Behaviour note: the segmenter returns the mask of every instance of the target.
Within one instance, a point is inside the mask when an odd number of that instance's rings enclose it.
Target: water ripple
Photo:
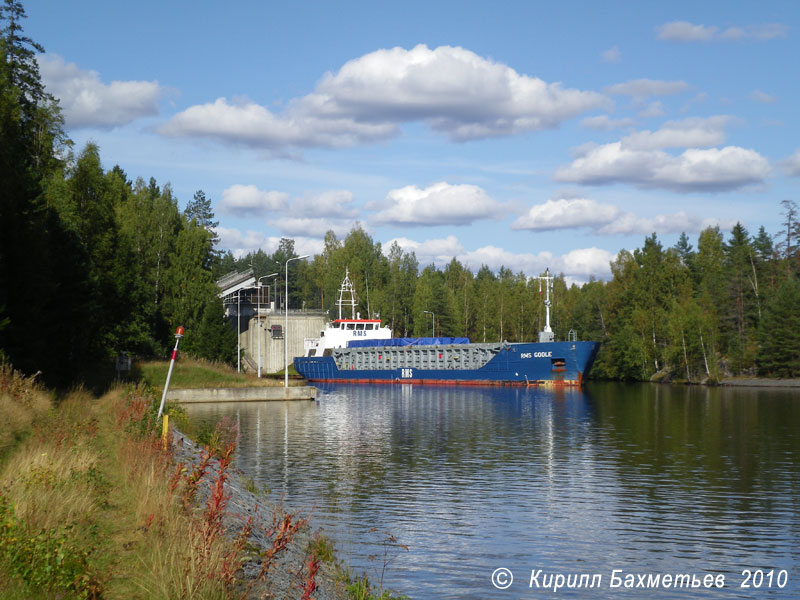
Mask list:
[[[788,569],[791,575],[786,589],[759,589],[759,597],[800,598],[800,576],[795,567],[800,557],[800,438],[787,423],[800,423],[800,397],[782,392],[607,384],[580,390],[423,388],[404,386],[343,386],[326,388],[315,403],[226,405],[192,405],[187,409],[192,420],[212,422],[227,414],[240,421],[239,467],[291,506],[314,508],[314,521],[332,537],[355,573],[364,571],[376,582],[386,558],[392,558],[383,583],[413,598],[514,598],[493,588],[488,577],[500,565],[515,571],[514,596],[535,595],[527,586],[532,568],[552,573],[601,573],[605,581],[589,597],[610,599],[618,594],[608,586],[612,568],[634,573],[723,573],[732,583],[723,590],[691,590],[691,596],[713,598],[752,597],[736,586],[743,568]],[[411,548],[408,554],[386,543],[386,531]],[[648,590],[647,598],[673,598],[674,590]],[[569,598],[588,590],[561,590]]]

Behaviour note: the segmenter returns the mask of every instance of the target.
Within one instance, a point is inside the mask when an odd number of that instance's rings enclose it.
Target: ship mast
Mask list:
[[[349,277],[349,268],[346,267],[346,275],[340,286],[339,297],[337,303],[338,309],[338,319],[342,320],[342,308],[348,304],[350,305],[351,311],[351,319],[356,319],[356,308],[357,300],[353,285]]]
[[[554,335],[550,325],[550,308],[551,306],[550,293],[553,287],[553,283],[554,277],[549,274],[549,267],[546,271],[544,276],[538,276],[539,284],[539,292],[541,295],[542,289],[542,281],[545,281],[545,288],[546,292],[545,297],[546,319],[544,328],[539,334],[539,342],[550,342],[554,341]]]

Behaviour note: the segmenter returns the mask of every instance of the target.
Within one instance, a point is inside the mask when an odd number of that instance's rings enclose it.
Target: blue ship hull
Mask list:
[[[294,359],[295,370],[308,380],[314,382],[383,383],[487,385],[581,385],[595,358],[600,343],[569,341],[565,342],[519,343],[498,344],[489,348],[493,356],[479,368],[462,368],[453,358],[473,347],[491,347],[487,345],[461,344],[431,347],[433,354],[423,360],[410,354],[396,353],[390,361],[386,347],[347,348],[339,351],[338,356],[300,357]],[[359,361],[348,359],[357,349],[360,363],[368,363],[374,368],[358,368]],[[391,367],[380,368],[382,361],[391,362]]]

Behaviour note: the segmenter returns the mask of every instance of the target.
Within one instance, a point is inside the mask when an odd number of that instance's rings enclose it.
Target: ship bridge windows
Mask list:
[[[362,323],[358,323],[355,328],[357,329],[355,330],[363,330],[365,329],[365,325]]]
[[[354,330],[355,328],[355,324],[353,323],[347,323],[347,330]]]

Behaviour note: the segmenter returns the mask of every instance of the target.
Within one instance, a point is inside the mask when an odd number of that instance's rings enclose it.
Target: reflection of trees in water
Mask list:
[[[790,499],[800,493],[800,474],[794,465],[800,450],[800,439],[794,433],[794,424],[800,422],[800,402],[785,391],[719,388],[692,386],[602,384],[591,387],[597,420],[593,442],[616,473],[620,517],[623,522],[638,522],[645,513],[653,519],[653,531],[683,532],[686,536],[681,543],[692,550],[753,540],[768,540],[785,525],[781,512],[792,509]]]
[[[794,434],[800,402],[783,392],[639,384],[630,385],[595,383],[583,390],[567,389],[402,386],[328,386],[316,402],[189,406],[193,419],[216,419],[225,415],[238,416],[241,425],[240,468],[297,508],[317,506],[317,516],[345,524],[354,545],[368,544],[357,532],[360,522],[389,524],[411,548],[430,544],[449,553],[461,543],[479,543],[470,535],[493,537],[495,528],[505,532],[501,552],[537,552],[541,564],[559,564],[553,554],[590,556],[588,548],[605,547],[632,561],[664,556],[671,568],[710,554],[718,564],[739,552],[755,558],[771,552],[780,558],[798,537],[795,499],[800,493],[800,474],[795,467],[800,441]],[[505,522],[513,523],[514,542],[508,540]],[[547,538],[550,550],[532,541]]]
[[[256,481],[289,492],[310,487],[326,497],[344,496],[354,502],[383,494],[400,498],[413,495],[412,483],[439,478],[456,486],[483,479],[502,477],[575,477],[584,472],[613,491],[613,500],[638,511],[644,507],[655,515],[679,511],[699,512],[711,520],[731,510],[768,512],[772,508],[771,491],[778,488],[800,491],[797,472],[789,463],[798,453],[799,438],[793,435],[791,423],[798,423],[800,405],[779,392],[664,385],[593,384],[585,390],[526,388],[388,385],[326,386],[317,402],[199,405],[189,408],[193,418],[213,420],[229,414],[242,422],[239,463]]]

